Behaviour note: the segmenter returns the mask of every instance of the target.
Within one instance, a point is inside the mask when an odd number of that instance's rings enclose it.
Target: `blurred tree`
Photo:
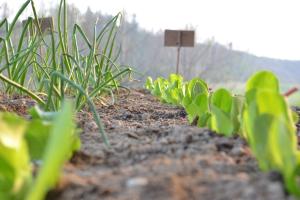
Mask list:
[[[5,2],[1,4],[0,7],[1,15],[1,19],[4,19],[9,17],[10,10],[8,6],[7,2]]]

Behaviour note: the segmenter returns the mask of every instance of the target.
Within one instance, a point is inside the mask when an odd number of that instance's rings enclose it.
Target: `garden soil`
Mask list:
[[[116,96],[116,104],[110,105],[109,99],[99,101],[97,105],[98,111],[103,121],[112,148],[106,148],[98,131],[91,113],[86,111],[79,112],[77,118],[78,125],[82,130],[81,136],[82,144],[81,150],[74,155],[69,163],[64,166],[64,171],[58,185],[47,195],[47,200],[89,200],[110,199],[133,200],[137,199],[150,200],[170,199],[179,200],[191,200],[195,199],[212,200],[277,200],[292,199],[284,190],[281,176],[275,172],[267,173],[260,170],[245,141],[238,137],[226,138],[208,130],[189,125],[185,111],[181,108],[161,103],[145,90],[131,90],[130,93],[122,91]],[[34,104],[31,100],[15,97],[9,100],[2,96],[0,110],[14,111],[26,116],[26,109]]]

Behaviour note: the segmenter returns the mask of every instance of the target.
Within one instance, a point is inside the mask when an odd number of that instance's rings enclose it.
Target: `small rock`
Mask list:
[[[97,122],[91,121],[86,123],[86,128],[89,130],[93,131],[97,129],[98,127],[96,123]]]
[[[233,149],[233,142],[226,138],[221,138],[221,139],[217,141],[216,146],[218,151],[223,151],[227,152]]]
[[[249,186],[245,188],[243,192],[244,192],[243,196],[247,199],[253,199],[253,197],[254,197],[256,193],[255,194],[255,189],[251,186]]]
[[[127,136],[131,138],[138,139],[139,139],[139,136],[134,133],[127,133]]]
[[[185,138],[185,143],[189,144],[193,142],[193,136],[191,135],[187,135]]]
[[[151,116],[147,113],[143,113],[141,116],[141,119],[144,120],[148,120],[150,117]]]
[[[282,191],[282,186],[278,183],[270,183],[272,184],[268,184],[267,187],[267,191],[271,193],[272,194],[273,193],[277,193],[278,191]]]
[[[161,138],[160,141],[161,144],[168,144],[169,143],[167,139],[168,138]]]
[[[126,187],[130,188],[134,187],[138,187],[147,185],[148,184],[148,180],[146,178],[142,177],[133,177],[135,178],[128,179],[126,182]]]
[[[239,146],[234,146],[234,147],[231,151],[232,155],[235,156],[241,156],[245,154],[245,151],[243,147]]]
[[[249,181],[249,175],[247,173],[241,172],[237,174],[238,181],[239,180],[241,180],[247,182],[245,181]]]

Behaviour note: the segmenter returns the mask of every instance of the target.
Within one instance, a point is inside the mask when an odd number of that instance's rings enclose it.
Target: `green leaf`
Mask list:
[[[233,122],[234,128],[234,132],[238,133],[239,132],[240,132],[242,120],[242,116],[241,116],[244,103],[244,98],[240,96],[234,96],[232,100],[232,105],[230,115],[231,121]]]
[[[247,92],[253,89],[266,90],[270,90],[274,92],[279,93],[279,82],[277,78],[272,72],[268,71],[261,71],[255,74],[251,77],[249,79],[247,82],[246,88],[246,92]]]
[[[198,116],[201,122],[199,122],[199,125],[203,126],[206,124],[204,119],[208,117],[203,117],[203,115],[207,115],[208,111],[209,113],[208,96],[205,94],[200,94],[185,108],[188,115],[188,119],[190,123],[192,123],[194,119]]]
[[[31,171],[29,159],[26,142],[23,137],[27,126],[27,122],[23,119],[15,114],[7,113],[0,113],[0,199],[18,199],[23,193],[26,186],[31,179]]]
[[[75,149],[76,151],[80,146],[78,135],[76,135],[74,122],[73,121],[73,112],[72,105],[68,102],[64,104],[62,109],[53,123],[53,126],[50,132],[50,136],[43,157],[42,161],[43,163],[41,168],[39,169],[36,180],[34,182],[26,198],[28,200],[39,200],[44,198],[47,191],[55,186],[58,179],[63,166],[64,162],[69,159]]]
[[[251,148],[259,162],[260,167],[264,170],[277,170],[283,175],[286,187],[289,191],[296,195],[300,195],[299,186],[296,181],[296,173],[299,167],[299,153],[297,149],[297,140],[295,132],[296,132],[291,110],[288,105],[284,96],[281,95],[274,84],[275,89],[261,89],[249,90],[246,95],[247,101],[243,113],[243,125],[245,134]]]
[[[164,87],[165,79],[158,77],[160,78],[157,78],[154,82],[154,87],[151,93],[155,96],[159,97],[163,96],[162,95]]]
[[[145,87],[146,89],[151,91],[151,89],[152,91],[154,87],[152,78],[151,77],[147,77],[145,84]]]
[[[206,112],[206,113],[200,115],[198,121],[197,126],[200,127],[207,127],[209,122],[210,116],[211,118],[211,114],[210,112]]]
[[[171,86],[172,84],[174,88],[178,88],[182,86],[183,78],[183,77],[177,74],[170,74],[169,77],[169,82]]]
[[[207,94],[209,93],[208,91],[208,87],[206,83],[201,79],[197,78],[195,78],[191,80],[188,85],[188,89],[189,95],[190,95],[192,99],[193,98],[199,95],[200,94],[205,93],[203,94]]]
[[[188,83],[184,84],[183,88],[183,97],[181,100],[181,105],[186,108],[188,105],[192,103],[192,102],[198,95],[203,94],[209,96],[208,88],[206,83],[202,80],[198,78],[191,79]]]
[[[232,118],[232,116],[233,98],[229,91],[225,89],[221,88],[214,92],[211,97],[211,106],[210,104],[211,111],[211,115],[209,123],[209,127],[213,130],[219,133],[224,134],[227,136],[231,136],[239,127],[235,127],[236,120],[235,122]]]
[[[46,122],[38,119],[35,119],[30,123],[25,136],[28,146],[31,159],[36,160],[41,160],[45,150],[49,137],[51,127],[52,129],[51,123]]]
[[[222,110],[215,106],[216,105],[211,105],[211,115],[210,119],[209,126],[210,129],[227,136],[231,136],[233,134],[234,128],[234,127],[231,120],[229,115]]]
[[[219,108],[221,110],[226,113],[230,113],[231,112],[231,108],[233,103],[233,98],[229,91],[228,91],[225,89],[221,88],[221,89],[216,90],[213,94],[211,98],[211,103],[215,106]]]
[[[46,112],[42,110],[41,110],[39,106],[36,105],[30,109],[28,110],[30,111],[28,111],[32,118],[33,119],[38,119],[48,121],[53,121],[57,116],[57,112]]]
[[[246,91],[247,101],[251,101],[255,99],[255,96],[257,92],[257,90],[261,90],[259,91],[265,90],[274,91],[272,92],[278,93],[280,92],[279,87],[279,82],[277,78],[272,72],[266,71],[262,71],[255,74],[251,77],[249,79],[247,82],[246,87]]]
[[[292,118],[294,122],[294,124],[297,124],[299,121],[299,116],[297,112],[293,111],[292,112]]]

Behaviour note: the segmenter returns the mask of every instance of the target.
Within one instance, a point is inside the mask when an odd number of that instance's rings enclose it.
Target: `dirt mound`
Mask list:
[[[276,173],[264,173],[259,170],[256,162],[244,141],[238,137],[226,138],[208,130],[190,126],[187,121],[185,111],[180,108],[161,103],[146,91],[142,90],[132,90],[129,95],[124,92],[117,96],[117,103],[111,106],[104,106],[98,105],[98,111],[105,125],[112,149],[105,148],[91,113],[83,111],[78,114],[77,121],[83,131],[81,135],[82,143],[81,151],[77,152],[64,168],[64,173],[56,189],[49,193],[47,200],[77,200],[120,199],[124,200],[143,199],[147,200],[158,199],[200,199],[217,200],[248,199],[275,200],[292,199],[285,194],[280,176]],[[27,107],[32,105],[32,101],[27,98],[16,99],[11,100],[2,95],[0,110],[15,111],[25,116]]]
[[[71,199],[83,199],[87,200],[98,199],[207,199],[263,199],[278,200],[286,199],[280,176],[275,173],[262,173],[259,169],[244,141],[239,138],[226,138],[218,135],[208,130],[189,126],[185,116],[185,112],[180,108],[160,103],[146,91],[140,90],[133,90],[127,98],[123,98],[125,94],[119,96],[118,103],[113,106],[99,107],[99,112],[106,126],[107,131],[113,150],[108,150],[104,147],[100,136],[96,131],[96,127],[93,123],[91,115],[87,113],[82,113],[79,120],[84,130],[81,136],[83,145],[82,150],[75,155],[70,163],[65,167],[65,174],[58,189],[51,193],[48,198],[64,200]]]

